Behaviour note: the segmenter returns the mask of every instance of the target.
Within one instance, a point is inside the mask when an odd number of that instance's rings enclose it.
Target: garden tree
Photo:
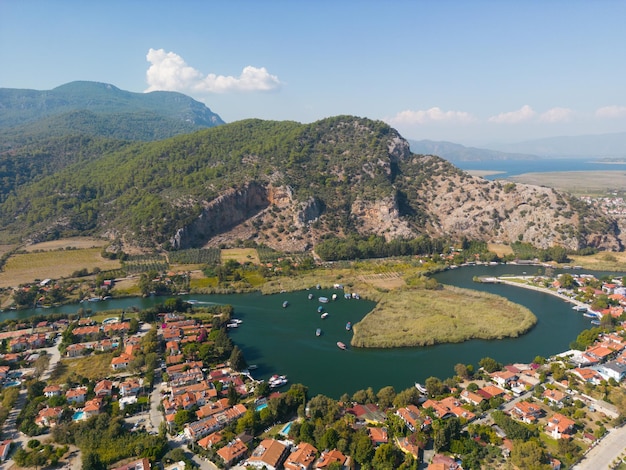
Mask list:
[[[239,434],[243,432],[252,433],[250,434],[255,435],[258,430],[260,423],[260,418],[259,413],[250,407],[242,417],[238,419],[236,426],[236,433]]]
[[[99,456],[96,452],[91,451],[84,453],[82,460],[82,470],[106,470],[107,467],[101,461]]]
[[[246,369],[247,365],[243,354],[239,347],[235,345],[231,353],[229,360],[230,365],[234,370],[239,371]]]
[[[428,377],[425,382],[425,386],[427,393],[429,397],[435,397],[441,395],[445,392],[445,387],[443,383],[439,378],[435,377]]]
[[[502,366],[502,364],[498,363],[495,359],[488,357],[484,357],[486,358],[482,358],[479,362],[480,367],[482,367],[486,372],[491,373],[501,370]]]
[[[566,376],[565,370],[559,363],[553,362],[550,366],[551,373],[553,378],[555,381],[559,381],[563,380]]]
[[[129,322],[129,328],[128,333],[132,335],[132,334],[136,334],[139,330],[140,326],[139,322],[137,318],[131,318]]]
[[[498,409],[490,414],[495,424],[497,424],[506,433],[507,437],[513,440],[519,439],[522,440],[528,440],[539,435],[536,428],[531,427],[515,421],[503,412]]]
[[[337,420],[340,415],[341,410],[338,403],[333,399],[320,394],[312,398],[307,404],[308,414],[313,421],[319,419],[326,424],[331,424]]]
[[[396,470],[404,460],[404,455],[401,450],[394,445],[387,443],[381,445],[375,450],[374,457],[372,460],[372,466],[378,470]]]
[[[513,449],[511,453],[511,462],[515,465],[520,468],[531,470],[547,470],[551,469],[546,452],[537,441],[534,440],[524,441],[519,440],[515,441]]]
[[[472,382],[467,385],[466,389],[471,392],[476,392],[480,387],[474,382]]]
[[[306,420],[301,423],[299,433],[299,439],[312,445],[315,445],[314,430],[316,426],[308,420]]]
[[[387,386],[382,388],[381,388],[377,394],[378,404],[382,410],[390,408],[396,396],[395,388],[391,386]]]
[[[179,429],[183,427],[186,424],[194,420],[194,415],[191,411],[183,409],[179,409],[176,413],[174,417],[174,422]]]
[[[374,448],[371,440],[368,434],[364,429],[360,429],[355,435],[352,442],[352,446],[351,455],[353,455],[356,462],[362,465],[371,462],[372,458],[374,454]]]
[[[230,384],[230,385],[227,392],[228,404],[229,406],[233,406],[237,404],[239,401],[240,396],[239,395],[234,384]]]
[[[461,363],[457,363],[454,368],[456,376],[460,377],[462,379],[468,379],[470,376],[469,370],[467,365]]]
[[[255,388],[255,395],[258,397],[267,397],[269,394],[271,390],[269,386],[269,383],[265,381],[261,381],[263,382],[258,383]]]
[[[557,446],[559,455],[564,456],[569,462],[573,462],[577,461],[581,454],[581,449],[573,440],[567,439],[557,439]]]
[[[448,449],[452,441],[457,439],[460,437],[461,427],[460,421],[457,417],[452,417],[444,420],[440,419],[435,420],[432,425],[434,446],[435,450],[438,451]]]
[[[609,307],[609,299],[607,295],[605,294],[601,294],[597,296],[596,296],[592,302],[591,305],[591,309],[595,311],[599,311],[605,309]]]
[[[343,406],[348,406],[350,405],[351,399],[350,395],[346,393],[343,393],[339,399],[339,403],[340,402],[345,405]]]
[[[539,355],[534,358],[533,363],[537,364],[542,365],[546,363],[546,359],[543,357]]]
[[[365,390],[359,390],[354,393],[352,397],[352,401],[361,404],[376,403],[376,396],[373,391],[373,390],[370,386]]]
[[[398,393],[395,398],[393,402],[393,406],[397,408],[405,407],[410,404],[417,404],[420,397],[419,391],[415,387],[411,387]]]
[[[317,447],[321,449],[332,449],[336,448],[338,442],[340,437],[338,432],[333,427],[326,429],[321,438],[317,442]]]
[[[567,273],[566,273],[559,275],[558,280],[562,288],[567,289],[571,289],[577,286],[577,284],[573,276]]]

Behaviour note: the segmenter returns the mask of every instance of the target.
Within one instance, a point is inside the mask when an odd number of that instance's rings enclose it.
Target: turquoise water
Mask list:
[[[263,403],[263,404],[257,406],[255,409],[257,412],[260,411],[268,406],[267,403]]]
[[[290,430],[292,423],[293,422],[289,422],[281,429],[280,434],[287,436]]]
[[[76,421],[83,419],[84,415],[84,411],[78,411],[74,413],[72,417],[73,420]]]
[[[22,384],[21,383],[20,381],[9,381],[11,382],[6,382],[4,385],[4,387],[18,386]]]
[[[442,379],[454,375],[454,365],[460,363],[476,365],[481,358],[488,356],[504,363],[531,361],[537,354],[545,357],[567,350],[580,331],[591,326],[589,320],[573,310],[570,305],[550,295],[504,285],[480,284],[472,282],[472,276],[535,273],[539,267],[529,266],[499,265],[491,267],[476,266],[446,271],[435,276],[442,283],[495,293],[527,307],[538,317],[538,324],[523,337],[489,341],[474,340],[458,344],[448,344],[419,348],[389,349],[371,349],[349,348],[345,352],[337,348],[338,340],[349,345],[352,333],[344,328],[348,320],[358,329],[358,323],[375,305],[371,301],[342,298],[341,291],[312,289],[297,292],[263,296],[259,294],[181,296],[181,298],[219,304],[231,304],[235,310],[234,317],[244,320],[240,327],[229,331],[232,339],[242,350],[248,363],[259,365],[252,373],[255,378],[266,379],[274,374],[287,376],[289,384],[300,383],[309,387],[309,397],[320,393],[337,399],[343,394],[371,387],[376,391],[388,384],[401,391],[433,375]],[[139,307],[146,308],[165,300],[165,298],[143,298],[114,299],[90,304],[96,310]],[[338,291],[338,299],[324,305],[329,317],[323,320],[317,311],[319,295],[331,298]],[[42,311],[42,309],[9,313],[26,317]],[[80,305],[60,307],[66,313],[75,313]],[[318,327],[325,333],[318,338],[315,334]],[[281,307],[284,301],[289,301],[289,308]],[[308,293],[314,294],[313,300],[308,300]],[[45,309],[51,313],[56,309]]]

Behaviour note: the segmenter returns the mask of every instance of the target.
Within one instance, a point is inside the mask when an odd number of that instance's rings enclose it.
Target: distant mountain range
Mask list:
[[[455,143],[443,141],[419,140],[421,141],[409,140],[412,152],[436,155],[453,162],[508,160],[531,160],[541,158],[574,158],[619,159],[626,158],[626,132],[622,133],[555,137],[531,140],[518,143],[502,144],[490,144],[490,149],[468,147]]]
[[[412,152],[419,154],[432,155],[436,155],[452,162],[481,161],[504,160],[529,160],[541,158],[535,155],[519,153],[511,153],[465,146],[450,142],[442,141],[422,140],[418,141],[412,140],[408,140]]]
[[[571,136],[565,136],[537,139],[511,144],[494,144],[489,146],[497,150],[507,152],[527,153],[547,157],[568,157],[575,158],[579,157],[612,158],[626,158],[626,132],[617,133]]]
[[[224,124],[223,120],[203,104],[181,93],[159,91],[148,93],[135,93],[121,90],[113,85],[98,82],[76,81],[46,91],[0,88],[0,136],[4,146],[9,142],[18,141],[22,142],[26,139],[73,134],[101,136],[127,140],[156,140],[208,127]]]

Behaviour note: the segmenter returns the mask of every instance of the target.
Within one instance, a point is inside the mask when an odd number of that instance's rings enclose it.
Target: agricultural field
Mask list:
[[[150,271],[163,272],[169,270],[169,264],[166,257],[164,255],[154,254],[146,254],[144,255],[133,255],[123,262],[123,268],[128,275],[144,273]]]
[[[121,265],[119,261],[106,259],[101,256],[101,248],[89,248],[86,249],[48,251],[33,253],[21,253],[11,256],[0,273],[0,287],[12,287],[31,282],[48,278],[57,279],[70,276],[75,272],[86,268],[90,273],[95,267],[103,270],[119,269]]]
[[[210,248],[206,249],[190,249],[168,252],[168,260],[170,264],[186,265],[219,264],[221,257],[221,250],[217,248]]]
[[[231,249],[225,249],[221,250],[221,257],[222,263],[226,262],[227,260],[232,259],[242,264],[247,262],[251,262],[254,264],[260,264],[259,256],[256,249],[252,248],[235,248]]]
[[[492,252],[501,257],[508,255],[513,254],[513,250],[512,249],[509,245],[497,244],[488,244],[488,251]]]
[[[15,245],[1,245],[0,243],[0,256],[1,256],[15,248]]]
[[[626,171],[564,171],[561,172],[528,173],[507,178],[513,181],[526,184],[530,184],[548,187],[566,191],[578,195],[603,196],[615,190],[622,190],[626,185]]]
[[[626,271],[626,252],[600,252],[595,254],[587,256],[568,255],[571,261],[568,264],[576,266],[579,265],[584,268],[602,271],[607,271],[622,272]]]
[[[44,242],[26,246],[21,249],[28,252],[41,251],[47,251],[62,250],[70,248],[75,249],[101,248],[107,245],[108,241],[101,239],[89,237],[77,237],[73,238],[69,238]]]

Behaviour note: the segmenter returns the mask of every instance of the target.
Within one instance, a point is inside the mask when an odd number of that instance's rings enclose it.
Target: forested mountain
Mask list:
[[[134,93],[121,90],[109,84],[77,81],[46,91],[0,88],[0,202],[22,185],[35,182],[72,164],[89,161],[120,147],[128,145],[128,141],[150,141],[159,140],[209,127],[223,124],[221,118],[204,105],[183,94],[170,92]]]
[[[75,81],[47,91],[0,88],[0,128],[8,128],[30,122],[34,122],[46,117],[81,110],[85,110],[103,114],[146,113],[188,123],[200,127],[212,127],[223,123],[220,117],[203,104],[181,93],[161,91],[146,93],[135,93],[122,90],[110,84],[82,81]]]
[[[616,223],[576,199],[547,188],[485,181],[468,175],[439,157],[411,154],[407,141],[385,123],[341,115],[309,124],[252,120],[236,122],[156,142],[120,144],[87,139],[75,148],[64,150],[77,161],[32,184],[20,185],[0,204],[0,220],[4,237],[19,237],[35,240],[85,233],[104,235],[125,244],[180,248],[219,244],[237,239],[249,239],[285,250],[309,249],[329,234],[380,234],[388,239],[413,237],[419,234],[508,242],[522,240],[543,247],[561,245],[573,250],[589,245],[620,248]]]

